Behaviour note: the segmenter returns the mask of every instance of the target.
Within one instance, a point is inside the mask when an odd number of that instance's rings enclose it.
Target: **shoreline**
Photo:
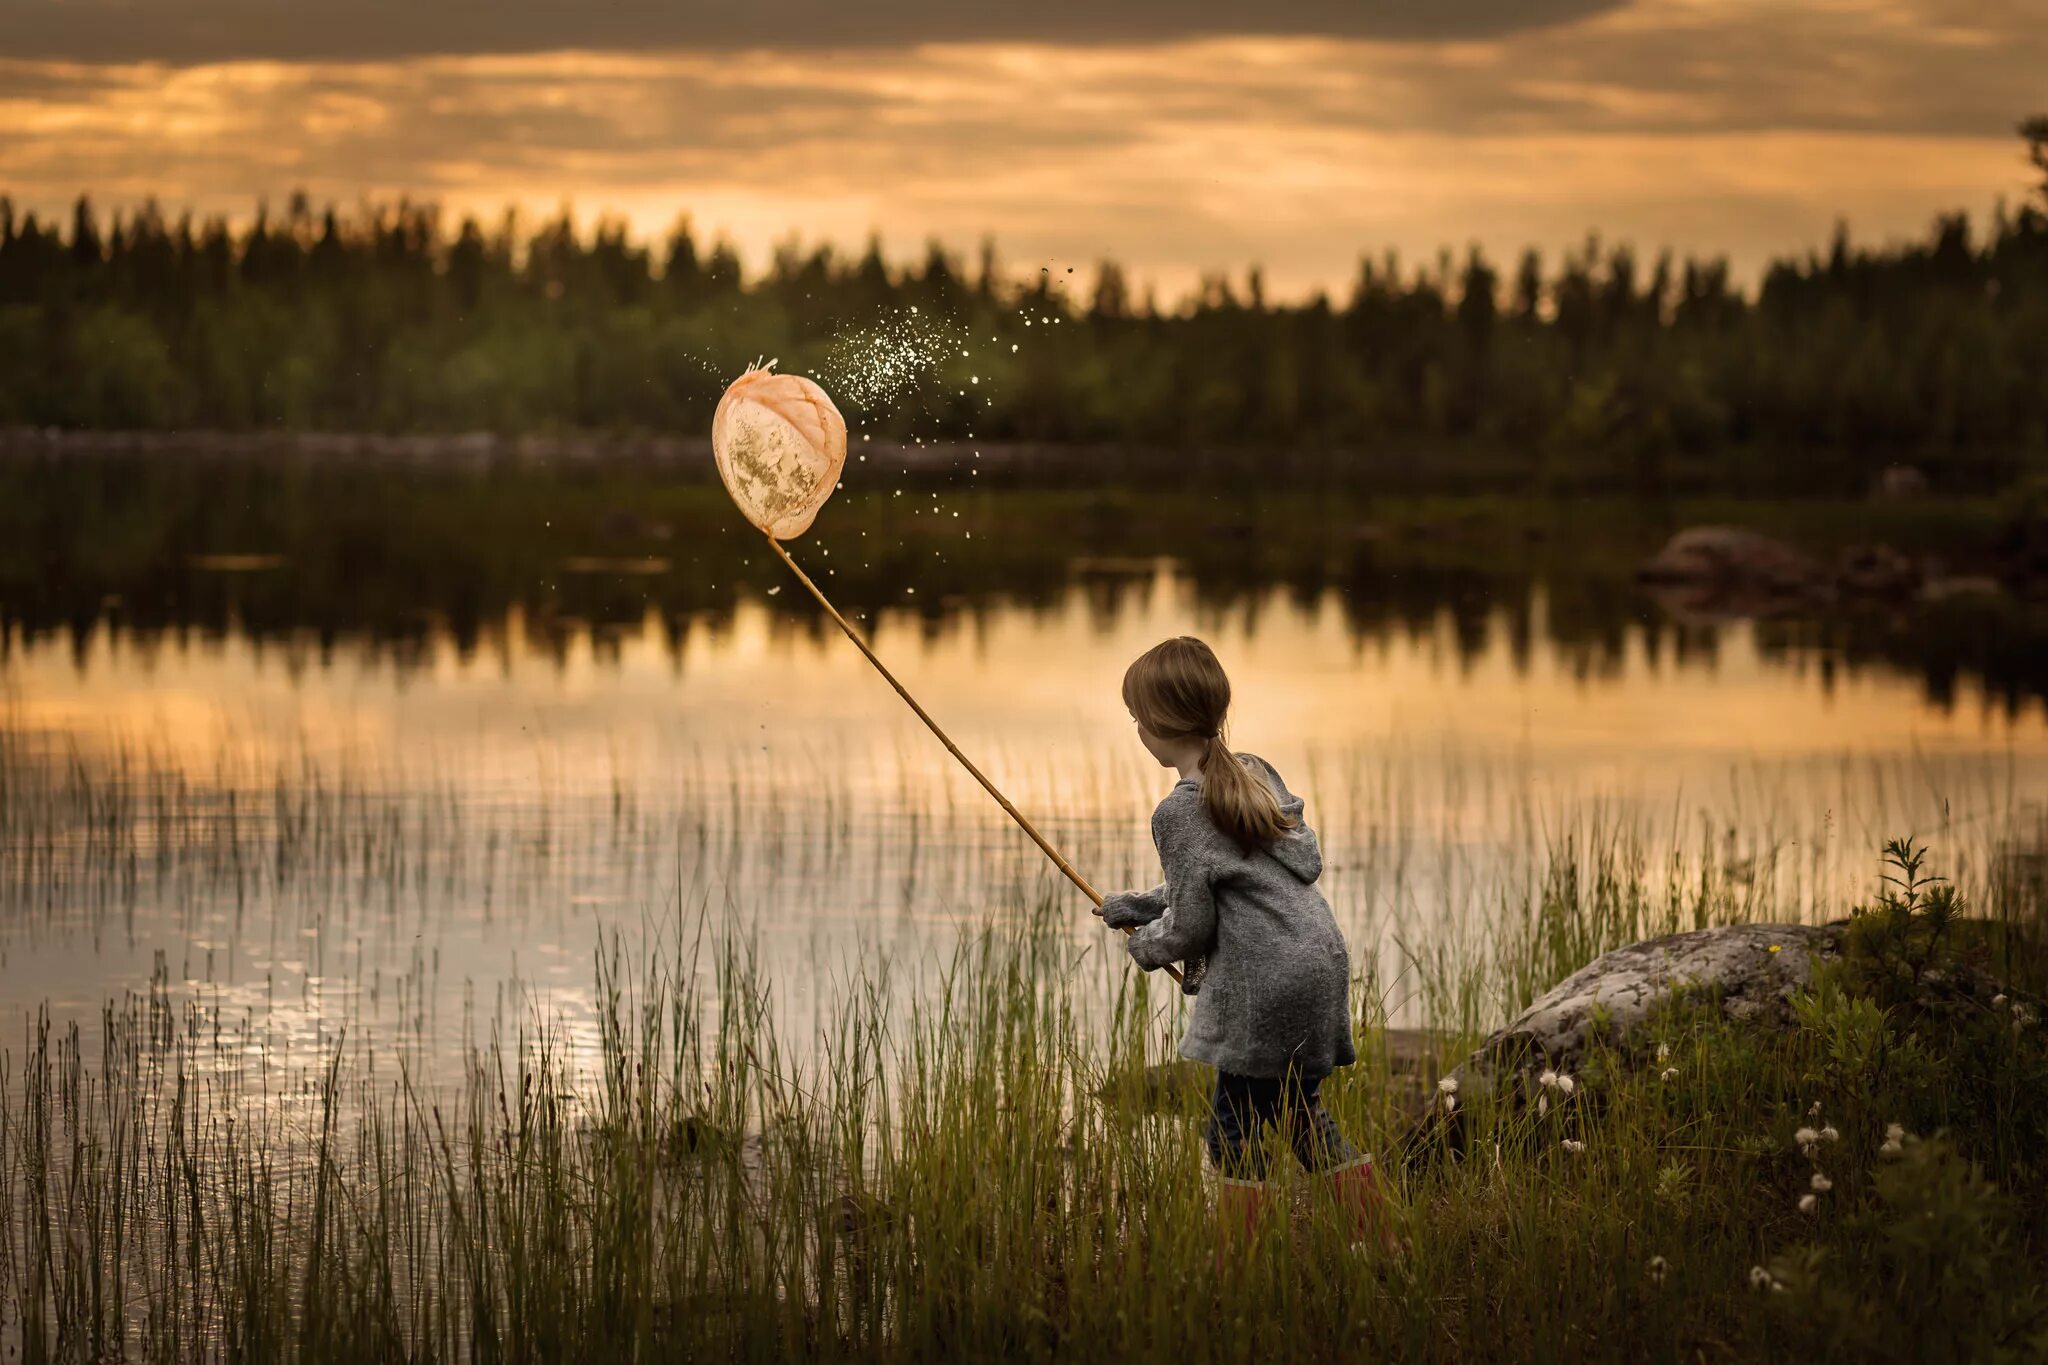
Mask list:
[[[0,427],[0,458],[87,458],[161,455],[200,458],[286,457],[314,462],[407,463],[447,466],[510,464],[618,464],[714,471],[715,461],[709,436],[590,432],[510,435],[493,432],[258,431],[34,428]],[[849,444],[849,460],[863,456],[923,471],[939,470],[977,457],[982,468],[1006,468],[1029,462],[1085,462],[1112,456],[1127,458],[1134,452],[1124,447],[993,442],[857,440]]]

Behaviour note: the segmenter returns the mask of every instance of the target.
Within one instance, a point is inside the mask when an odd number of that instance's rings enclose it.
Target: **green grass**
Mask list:
[[[1420,1140],[1394,1159],[1424,1096],[1375,1046],[1382,989],[1368,977],[1354,991],[1365,1059],[1327,1087],[1333,1112],[1380,1160],[1408,1252],[1396,1259],[1354,1249],[1312,1179],[1286,1177],[1291,1212],[1219,1279],[1195,1102],[1149,1090],[1142,1068],[1171,1054],[1178,997],[1073,940],[1051,900],[934,964],[869,957],[845,972],[806,1038],[778,1029],[772,981],[747,934],[719,933],[682,910],[660,949],[629,955],[616,938],[597,954],[599,1037],[587,1046],[543,1020],[477,1041],[463,1085],[438,1088],[337,1047],[328,1067],[284,1080],[238,1065],[238,1024],[177,995],[166,978],[107,1012],[98,1056],[45,1025],[5,1055],[0,1077],[0,1333],[28,1359],[625,1359],[1266,1359],[1292,1356],[1439,1359],[2023,1359],[2048,1342],[2041,1142],[2048,1133],[2048,1073],[2038,1028],[1986,1010],[1930,1023],[1850,971],[1827,975],[1783,1036],[1729,1025],[1706,1000],[1677,1006],[1654,1032],[1670,1054],[1652,1065],[1648,1039],[1617,1043],[1581,1067],[1577,1093],[1542,1116],[1473,1099],[1461,1161]],[[1455,1019],[1471,1000],[1515,998],[1625,939],[1713,915],[1715,904],[1631,890],[1632,865],[1580,840],[1558,844],[1541,894],[1488,954],[1423,975],[1433,1017]],[[2038,929],[2038,900],[2007,899],[2002,936],[2017,943]],[[1794,1130],[1824,1122],[1840,1134],[1803,1153]],[[1816,1167],[1834,1183],[1803,1213]],[[1887,1122],[1914,1135],[1883,1153]]]
[[[1200,1151],[1201,1092],[1157,1082],[1181,1031],[1179,993],[1132,972],[1050,881],[1005,882],[975,819],[926,787],[903,796],[909,835],[855,822],[859,791],[825,784],[803,810],[775,803],[773,774],[712,767],[665,773],[678,804],[658,806],[629,766],[593,799],[537,784],[514,818],[410,772],[283,763],[188,778],[142,748],[89,758],[46,754],[0,727],[0,903],[32,969],[35,935],[116,933],[135,906],[247,905],[257,934],[332,910],[337,935],[375,915],[423,932],[463,896],[544,903],[567,894],[576,857],[636,858],[736,885],[777,860],[936,881],[997,920],[936,957],[882,951],[798,973],[690,883],[656,923],[606,940],[593,963],[595,1018],[482,1011],[451,1072],[438,1043],[344,1012],[322,1064],[302,1071],[270,1051],[278,1022],[193,984],[173,964],[86,1030],[46,1023],[0,1045],[0,1344],[27,1359],[1073,1358],[1234,1360],[1283,1355],[1563,1360],[2030,1358],[2048,1247],[2041,1164],[2048,1092],[2038,1033],[1985,1010],[1927,1019],[1858,976],[1816,991],[1793,1034],[1760,1035],[1688,1006],[1656,1030],[1670,1057],[1624,1043],[1582,1066],[1578,1097],[1540,1117],[1469,1098],[1462,1160],[1410,1133],[1435,1077],[1403,1070],[1382,1029],[1391,1019],[1432,1028],[1451,1057],[1594,955],[1643,937],[1710,924],[1839,915],[1800,817],[1760,788],[1710,825],[1598,806],[1549,808],[1507,768],[1332,758],[1303,774],[1333,850],[1332,899],[1389,953],[1353,935],[1360,1060],[1325,1091],[1348,1133],[1379,1156],[1409,1253],[1395,1261],[1354,1251],[1313,1180],[1287,1176],[1291,1215],[1221,1280],[1212,1268],[1212,1189]],[[2020,998],[2048,989],[2037,954],[2046,841],[1994,773],[1966,792],[1968,768],[1844,764],[1836,819],[1847,833],[1915,808],[1899,793],[1933,785],[1969,798],[1937,852],[1993,931],[1970,949]],[[1416,853],[1429,772],[1468,826],[1514,848],[1483,867]],[[1062,820],[1050,785],[1027,801],[1088,867],[1136,872],[1116,818]],[[1098,813],[1144,799],[1144,773],[1109,763],[1079,779],[1077,802]],[[1792,1139],[1815,1102],[1842,1136],[1819,1155],[1832,1187],[1801,1212],[1816,1164]],[[1880,1154],[1889,1122],[1927,1139]]]

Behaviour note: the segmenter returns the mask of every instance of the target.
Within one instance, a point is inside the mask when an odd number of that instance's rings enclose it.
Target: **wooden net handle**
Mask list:
[[[1104,898],[1066,859],[960,749],[888,669],[870,647],[771,533],[765,537],[774,551],[869,662],[953,756],[1029,836],[1062,873],[1100,908]],[[1169,963],[1164,968],[1177,983],[1183,980],[1181,971]],[[1122,931],[1128,936],[1136,931],[1126,926]]]

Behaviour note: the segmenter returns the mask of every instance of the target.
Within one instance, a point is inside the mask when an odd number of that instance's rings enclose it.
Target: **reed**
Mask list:
[[[1538,1118],[1469,1104],[1474,1139],[1459,1162],[1412,1138],[1431,1086],[1387,1041],[1389,1025],[1428,1029],[1451,1057],[1599,952],[1655,934],[1743,920],[1825,919],[1849,912],[1842,841],[1898,821],[1933,837],[2016,1000],[2039,999],[2048,827],[1995,768],[1842,762],[1825,815],[1788,807],[1767,769],[1736,773],[1718,803],[1664,808],[1543,790],[1510,762],[1393,752],[1321,754],[1301,775],[1332,857],[1325,883],[1353,944],[1361,1060],[1325,1090],[1345,1126],[1377,1152],[1410,1253],[1396,1260],[1354,1251],[1311,1180],[1286,1177],[1292,1215],[1220,1280],[1211,1267],[1211,1195],[1200,1157],[1201,1078],[1164,1064],[1180,1032],[1180,993],[1139,974],[964,782],[931,781],[921,744],[863,766],[844,755],[630,754],[614,748],[607,780],[571,786],[549,752],[513,797],[451,778],[463,756],[224,755],[198,773],[143,740],[93,754],[37,748],[20,725],[0,725],[0,952],[19,1000],[24,968],[66,952],[155,951],[137,986],[84,1020],[56,1001],[0,1045],[0,1342],[27,1359],[1125,1358],[1394,1353],[1419,1359],[1939,1358],[1938,1324],[1982,1357],[2032,1344],[2047,1222],[2038,1172],[2048,1092],[2033,1026],[1943,1035],[1822,991],[1794,1035],[1753,1037],[1703,1012],[1674,1012],[1658,1066],[1621,1051],[1580,1077],[1582,1099]],[[991,766],[1077,862],[1111,885],[1149,881],[1142,820],[1153,774],[1111,758],[1080,770],[1000,751]],[[461,934],[517,934],[522,942],[598,942],[580,994],[514,981],[478,997],[439,964]],[[1840,1135],[1813,1212],[1799,1209],[1815,1169],[1793,1136],[1816,1100]],[[255,985],[224,960],[259,955],[300,966]],[[793,929],[840,914],[873,930],[835,939]],[[1883,1150],[1893,1121],[1927,1141]]]
[[[1819,993],[1807,1028],[1774,1038],[1727,1026],[1712,1009],[1673,1011],[1661,1069],[1616,1051],[1584,1069],[1573,1100],[1540,1117],[1480,1107],[1465,1160],[1392,1160],[1428,1095],[1377,1046],[1388,994],[1369,972],[1355,993],[1365,1056],[1327,1091],[1339,1118],[1378,1152],[1406,1255],[1356,1250],[1311,1179],[1283,1176],[1291,1211],[1220,1278],[1211,1265],[1211,1197],[1199,1154],[1200,1097],[1158,1085],[1181,1002],[1072,936],[1064,902],[1048,895],[936,957],[871,952],[843,962],[802,1037],[788,1032],[756,935],[720,924],[703,896],[687,894],[638,936],[606,935],[594,960],[595,1041],[532,1008],[477,1024],[458,1082],[427,1081],[406,1058],[332,1043],[320,1064],[286,1069],[264,1059],[264,1021],[197,997],[165,973],[104,1012],[97,1049],[45,1019],[0,1056],[0,1332],[28,1359],[962,1359],[1245,1359],[1287,1354],[1534,1359],[1851,1358],[1818,1330],[1857,1309],[1897,1324],[1897,1342],[1925,1348],[1941,1315],[1966,1344],[2028,1347],[2041,1331],[2044,1199],[2031,1174],[2045,1133],[2037,1029],[1999,1027],[2000,1107],[1968,1111],[1927,1040],[1895,1029],[1890,1052],[1922,1060],[1860,1069],[1831,1042],[1858,1016],[1852,999]],[[1761,909],[1717,878],[1687,896],[1655,891],[1639,858],[1593,829],[1549,845],[1538,894],[1481,955],[1432,957],[1410,980],[1427,1014],[1462,1028],[1622,939]],[[1901,1209],[1940,1215],[1925,1247],[1894,1247]],[[1821,1113],[1839,1145],[1813,1158],[1793,1132]],[[1929,1256],[1963,1268],[1894,1302]],[[1833,1186],[1814,1212],[1798,1202],[1823,1162]],[[1881,1155],[1892,1120],[1916,1136]]]

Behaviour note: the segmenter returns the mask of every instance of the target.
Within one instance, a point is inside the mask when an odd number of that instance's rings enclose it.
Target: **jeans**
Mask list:
[[[1311,1172],[1327,1172],[1363,1159],[1359,1150],[1345,1137],[1319,1101],[1320,1076],[1305,1077],[1295,1070],[1276,1078],[1244,1076],[1218,1070],[1206,1140],[1210,1161],[1226,1180],[1264,1181],[1270,1173],[1265,1141],[1267,1125],[1279,1125],[1302,1167]]]

